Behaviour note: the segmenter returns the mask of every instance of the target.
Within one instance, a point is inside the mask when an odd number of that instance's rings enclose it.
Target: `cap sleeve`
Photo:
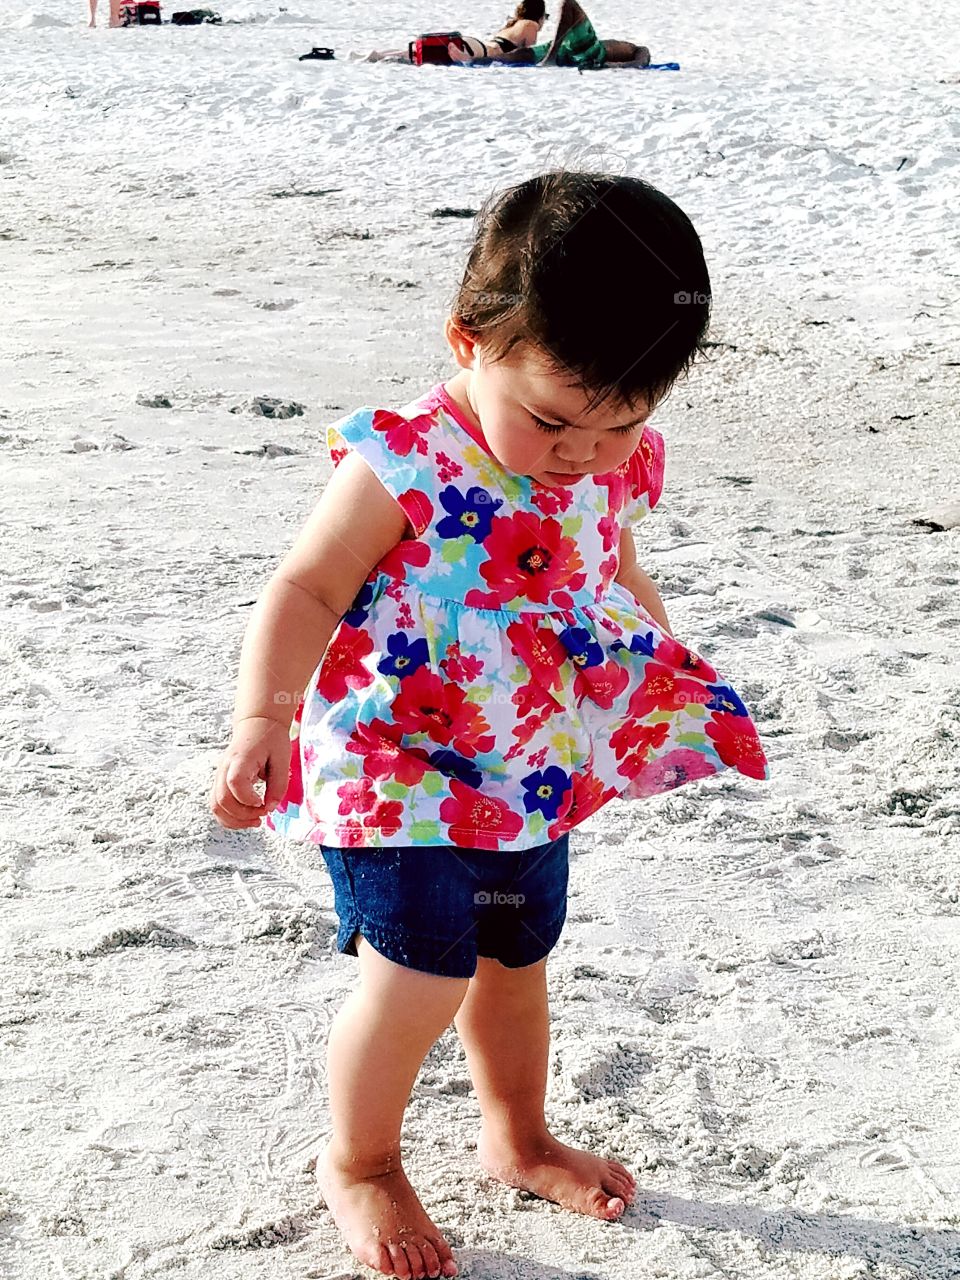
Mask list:
[[[627,524],[636,522],[644,518],[660,499],[664,480],[664,441],[660,433],[651,427],[645,426],[637,447],[628,461],[627,478],[627,490],[620,516],[621,523]]]
[[[400,505],[418,537],[423,534],[432,519],[434,504],[433,420],[427,414],[406,418],[392,410],[364,407],[326,427],[326,444],[335,468],[351,449],[361,456],[383,486]]]

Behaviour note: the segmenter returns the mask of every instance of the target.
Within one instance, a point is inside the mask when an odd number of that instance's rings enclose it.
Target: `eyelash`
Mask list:
[[[567,428],[561,425],[557,424],[548,423],[534,416],[534,422],[543,430],[550,434],[562,434]],[[613,429],[613,435],[629,435],[636,429],[636,425]]]

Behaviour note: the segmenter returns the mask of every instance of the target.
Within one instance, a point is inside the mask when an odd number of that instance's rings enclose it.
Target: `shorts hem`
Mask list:
[[[356,956],[356,949],[349,949],[354,933],[359,932],[378,953],[401,966],[437,976],[456,978],[472,978],[476,972],[477,962],[476,947],[459,940],[444,948],[444,940],[383,928],[357,917],[341,924],[337,938],[337,948],[341,953]]]
[[[478,954],[497,960],[505,967],[511,969],[519,969],[539,962],[550,954],[559,940],[566,918],[566,911],[558,917],[543,931],[543,936],[531,937],[529,944],[525,947],[518,947],[509,952],[509,959],[502,954],[489,956],[484,952],[478,950]]]

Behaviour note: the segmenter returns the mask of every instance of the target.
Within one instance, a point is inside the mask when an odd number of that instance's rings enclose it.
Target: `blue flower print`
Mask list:
[[[564,794],[571,786],[571,779],[560,767],[551,765],[542,771],[538,770],[520,781],[526,792],[523,797],[525,809],[529,813],[539,810],[547,820],[552,821],[556,819]]]
[[[609,646],[612,651],[627,649],[633,653],[643,654],[652,657],[654,653],[655,645],[653,632],[649,631],[645,634],[636,633],[632,635],[629,646],[624,644],[621,640],[616,640]]]
[[[734,689],[727,685],[707,685],[708,690],[713,696],[710,702],[706,704],[707,708],[712,711],[719,711],[740,716],[748,716],[748,710]]]
[[[489,535],[494,514],[502,504],[502,499],[494,500],[486,490],[478,486],[471,487],[464,496],[455,486],[449,485],[439,493],[440,502],[449,514],[436,524],[436,531],[443,538],[457,538],[469,533],[477,543],[483,542]]]
[[[427,640],[422,637],[411,641],[405,632],[400,631],[389,635],[387,639],[388,657],[384,657],[378,664],[378,672],[402,678],[412,674],[429,662],[429,652]]]
[[[560,640],[568,651],[569,658],[577,669],[583,669],[602,664],[604,660],[602,648],[586,628],[567,628],[560,633]]]
[[[473,761],[463,757],[456,752],[449,749],[441,749],[430,753],[429,758],[434,767],[447,776],[455,778],[472,787],[479,788],[483,780],[481,772]]]
[[[353,627],[360,627],[367,617],[370,607],[373,602],[375,583],[372,581],[368,581],[363,584],[347,612],[343,616],[343,620]]]

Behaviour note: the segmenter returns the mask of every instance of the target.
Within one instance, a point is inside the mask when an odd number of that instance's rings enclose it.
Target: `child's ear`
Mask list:
[[[477,341],[473,336],[461,329],[451,317],[447,317],[444,327],[445,337],[459,366],[465,369],[474,369],[479,355],[479,347]]]

